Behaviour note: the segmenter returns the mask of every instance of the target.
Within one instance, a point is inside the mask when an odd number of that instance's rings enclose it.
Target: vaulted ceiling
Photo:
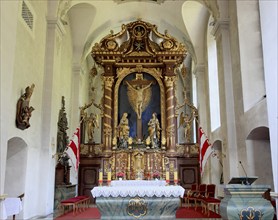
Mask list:
[[[190,55],[195,62],[203,63],[204,56],[204,46],[206,33],[206,29],[210,15],[214,17],[218,17],[218,8],[216,0],[137,0],[73,0],[60,0],[58,7],[58,15],[65,24],[70,25],[72,35],[73,53],[73,63],[85,63],[90,62],[90,54],[92,46],[99,41],[105,36],[109,34],[111,29],[115,34],[121,30],[121,25],[140,19],[153,24],[157,26],[159,32],[163,33],[167,30],[168,34],[174,37],[179,41],[185,44]]]

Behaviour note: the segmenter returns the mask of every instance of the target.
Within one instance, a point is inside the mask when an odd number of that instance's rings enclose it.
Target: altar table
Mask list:
[[[22,209],[22,203],[20,199],[21,198],[7,198],[2,202],[4,202],[3,217],[5,219],[9,216],[16,215],[20,213]]]
[[[166,186],[166,180],[131,180],[120,180],[122,181],[117,180],[113,180],[112,182],[111,180],[111,186]]]
[[[181,199],[184,195],[184,188],[180,186],[167,186],[163,185],[161,186],[151,185],[153,184],[145,185],[135,185],[131,182],[129,182],[125,185],[93,187],[92,194],[96,199],[96,204],[101,214],[101,219],[169,219],[174,218],[175,220],[176,210],[180,207]]]

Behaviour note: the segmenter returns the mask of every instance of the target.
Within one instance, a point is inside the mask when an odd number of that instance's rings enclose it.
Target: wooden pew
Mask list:
[[[63,213],[65,213],[65,209],[68,208],[72,207],[73,212],[74,216],[78,211],[84,211],[86,207],[87,209],[89,206],[90,198],[87,196],[78,196],[64,200],[62,200],[60,204],[63,209]]]

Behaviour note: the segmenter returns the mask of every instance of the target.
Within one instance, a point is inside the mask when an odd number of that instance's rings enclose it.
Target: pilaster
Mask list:
[[[214,34],[216,40],[217,48],[218,67],[219,81],[220,107],[220,112],[222,136],[226,138],[225,142],[226,144],[223,148],[224,153],[228,155],[226,160],[224,162],[224,168],[227,172],[224,173],[224,181],[228,181],[231,176],[237,176],[237,169],[234,169],[235,165],[233,164],[237,163],[237,140],[235,120],[235,106],[233,84],[233,76],[231,55],[230,42],[230,37],[229,20],[218,20],[215,24],[215,26],[212,33]]]

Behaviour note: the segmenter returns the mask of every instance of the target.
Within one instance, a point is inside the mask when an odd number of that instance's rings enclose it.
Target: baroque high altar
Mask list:
[[[117,172],[123,172],[126,179],[151,179],[154,173],[159,173],[161,178],[166,178],[166,170],[169,171],[170,183],[177,177],[183,188],[188,188],[194,183],[199,183],[200,179],[198,159],[198,144],[193,143],[194,125],[198,116],[197,110],[185,96],[181,104],[177,100],[177,77],[176,70],[182,65],[187,53],[185,46],[167,33],[163,34],[159,33],[156,26],[141,20],[122,25],[122,30],[116,34],[112,32],[92,47],[92,56],[96,64],[102,68],[103,92],[100,104],[95,103],[95,98],[89,103],[80,108],[81,130],[81,158],[79,176],[79,194],[91,195],[91,189],[98,184],[99,170],[103,169],[103,182],[107,180],[108,174],[111,170],[112,180],[116,178]],[[184,138],[181,144],[178,138],[179,129],[183,130]],[[100,130],[100,143],[95,142],[96,129]],[[184,108],[182,114],[177,113]]]

